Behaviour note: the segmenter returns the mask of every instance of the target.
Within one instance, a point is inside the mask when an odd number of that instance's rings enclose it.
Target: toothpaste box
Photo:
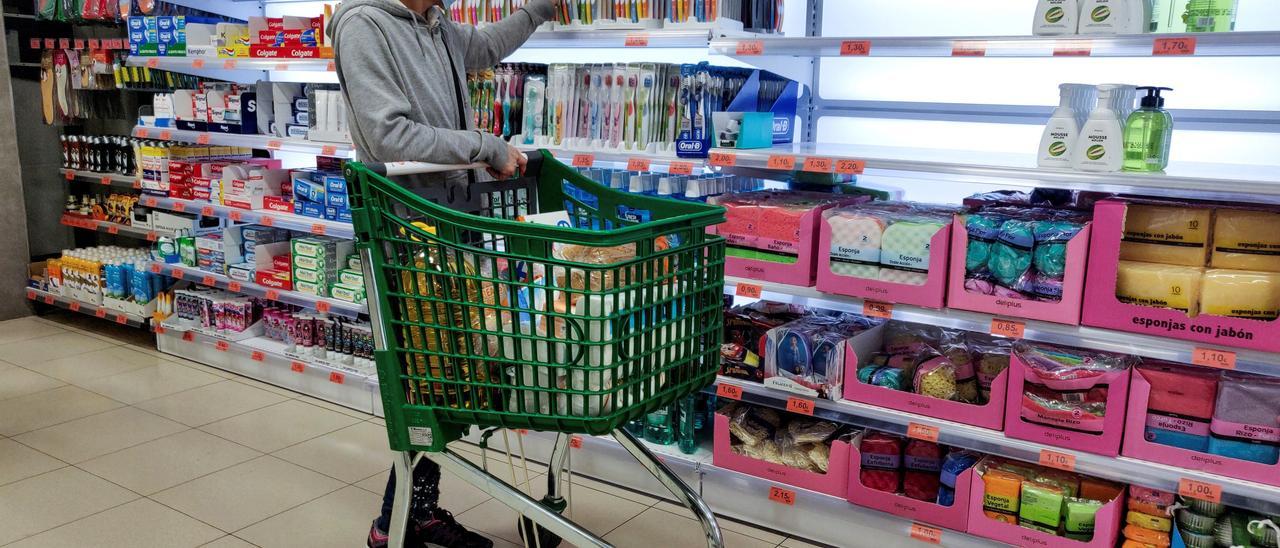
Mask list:
[[[304,200],[296,200],[293,204],[293,210],[295,214],[313,218],[322,219],[325,217],[325,210],[324,206],[318,203]]]
[[[328,285],[324,284],[300,281],[294,281],[294,290],[302,293],[306,293],[318,296],[325,297],[329,297]]]
[[[364,285],[364,277],[362,272],[360,271],[349,269],[343,269],[338,272],[337,279],[338,283],[350,286],[363,287]]]
[[[234,280],[244,282],[252,282],[254,279],[255,272],[251,262],[236,264],[227,266],[227,276]]]
[[[331,286],[330,291],[330,297],[347,302],[358,303],[362,303],[367,299],[363,285],[356,286],[339,283]]]

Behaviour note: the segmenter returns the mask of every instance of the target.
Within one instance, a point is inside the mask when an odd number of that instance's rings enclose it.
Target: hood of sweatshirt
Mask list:
[[[339,27],[347,17],[346,16],[359,8],[369,7],[381,10],[392,16],[414,22],[421,22],[425,24],[425,17],[408,9],[400,0],[344,0],[332,16],[327,32],[331,39],[337,36]]]

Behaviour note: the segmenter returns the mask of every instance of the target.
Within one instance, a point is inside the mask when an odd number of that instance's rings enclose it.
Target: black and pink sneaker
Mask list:
[[[429,519],[417,522],[415,528],[415,541],[414,546],[450,548],[492,548],[493,542],[489,539],[481,535],[468,530],[456,521],[450,512],[439,508],[430,510]]]
[[[388,544],[389,538],[388,534],[377,529],[377,521],[375,520],[371,526],[366,544],[367,548],[385,548]]]

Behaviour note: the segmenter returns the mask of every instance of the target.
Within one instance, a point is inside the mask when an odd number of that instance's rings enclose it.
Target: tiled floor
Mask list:
[[[363,547],[369,524],[379,506],[391,458],[380,419],[157,352],[149,334],[77,315],[57,315],[0,322],[0,547],[266,547]],[[696,547],[702,545],[700,527],[685,513],[675,514],[673,504],[578,477],[573,488],[573,519],[620,547]],[[499,548],[521,546],[514,512],[458,478],[446,475],[442,483],[442,503],[463,523],[492,537]],[[812,545],[774,533],[722,519],[727,546],[734,548],[776,547],[805,548]]]

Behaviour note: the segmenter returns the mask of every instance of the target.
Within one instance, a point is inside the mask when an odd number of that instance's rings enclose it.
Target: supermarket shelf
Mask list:
[[[183,328],[167,320],[156,329],[157,347],[162,352],[205,364],[368,413],[381,414],[381,398],[376,376],[370,376],[342,366],[313,358],[294,355],[286,351],[282,343],[261,337],[235,341],[205,332]]]
[[[143,196],[140,201],[143,206],[183,212],[198,213],[205,216],[223,218],[238,222],[263,225],[316,234],[348,239],[354,238],[353,224],[314,218],[290,213],[265,210],[248,210],[201,201],[152,196]]]
[[[331,72],[335,70],[333,59],[228,58],[210,57],[154,57],[132,56],[127,58],[126,65],[155,68],[177,72],[191,73],[195,71],[210,70],[235,71],[291,71],[314,72]]]
[[[701,158],[680,158],[673,155],[638,151],[631,151],[585,147],[578,148],[570,147],[540,147],[532,145],[516,144],[516,148],[528,152],[544,148],[565,163],[575,163],[590,155],[591,165],[595,167],[625,168],[634,163],[646,163],[650,167],[647,171],[663,173],[669,172],[673,162],[687,164],[692,174],[700,174],[706,170],[706,160]]]
[[[669,48],[706,48],[713,33],[708,29],[619,29],[613,30],[560,28],[552,31],[543,30],[537,31],[520,47],[525,48],[622,48],[626,47]]]
[[[1280,56],[1280,32],[1271,31],[1254,32],[1119,35],[1113,36],[1068,36],[1056,37],[1022,36],[918,37],[794,37],[766,36],[754,38],[719,38],[710,40],[709,51],[714,54],[745,57],[754,55],[808,57],[864,56],[885,57],[1044,57],[1067,56],[1120,57],[1150,57],[1155,55],[1157,41],[1162,41],[1181,40],[1183,44],[1193,43],[1191,53],[1160,53],[1164,55],[1181,56]]]
[[[126,313],[103,306],[89,303],[68,297],[33,288],[26,288],[26,295],[27,299],[85,314],[113,321],[117,323],[131,327],[143,327],[147,325],[149,318]]]
[[[246,147],[250,148],[331,156],[350,156],[354,151],[354,146],[350,143],[332,143],[254,134],[239,134],[191,131],[143,126],[136,126],[132,132],[135,137],[203,144]]]
[[[300,306],[306,308],[353,318],[368,312],[367,306],[293,291],[268,288],[251,282],[240,282],[223,275],[209,272],[183,265],[153,262],[150,268],[152,272],[180,279],[189,280],[203,285],[221,288],[237,293],[259,297],[278,302]]]
[[[145,239],[149,241],[155,241],[160,234],[156,231],[105,221],[94,220],[64,213],[60,220],[61,224],[71,227],[113,234]]]
[[[1039,462],[1041,450],[1046,449],[1075,456],[1075,470],[1084,474],[1176,492],[1181,479],[1190,479],[1222,486],[1222,503],[1265,513],[1280,513],[1280,488],[1226,477],[1123,457],[1111,457],[1069,450],[1006,437],[1002,432],[850,401],[817,400],[813,415],[826,420],[905,435],[910,422],[938,428],[938,442],[1030,462]],[[742,401],[786,410],[788,399],[794,394],[765,387],[757,383],[721,377],[716,383],[730,383],[742,388]]]
[[[140,188],[139,180],[134,176],[111,173],[103,173],[87,171],[67,169],[60,170],[67,181],[75,180],[88,181],[97,183],[107,186],[123,188]]]
[[[1191,342],[1113,330],[1062,324],[950,309],[934,309],[894,303],[891,314],[893,319],[977,332],[990,332],[993,318],[1013,319],[1025,325],[1024,338],[1028,340],[1130,354],[1150,358],[1190,364],[1195,348],[1210,348],[1212,345],[1198,345]],[[726,275],[725,292],[729,295],[735,295],[739,284],[761,286],[761,299],[765,300],[863,314],[864,299],[823,293],[814,288],[758,281]],[[1280,376],[1280,353],[1232,348],[1237,358],[1235,370],[1271,376]]]
[[[677,475],[697,491],[715,513],[757,526],[782,531],[802,532],[809,539],[839,546],[848,544],[851,538],[863,539],[862,545],[900,546],[909,544],[910,520],[854,505],[842,498],[797,488],[714,466],[708,449],[702,447],[695,455],[685,455],[672,446],[644,443]],[[672,500],[666,489],[642,469],[630,454],[611,437],[582,436],[581,447],[570,452],[572,472],[648,495]],[[523,436],[522,445],[529,459],[543,463],[548,462],[555,433],[531,432]],[[1000,543],[955,531],[943,530],[940,545],[951,547],[1002,546]],[[794,505],[785,505],[769,501],[768,496],[771,486],[784,487],[796,493]],[[502,434],[490,439],[490,447],[504,450]],[[472,435],[467,441],[478,442],[478,436]]]
[[[806,158],[830,158],[832,167],[838,169],[841,160],[857,160],[865,162],[865,175],[872,176],[909,177],[914,180],[935,180],[939,184],[969,183],[1024,187],[1047,187],[1190,198],[1239,200],[1246,194],[1255,202],[1280,203],[1280,167],[1263,165],[1197,163],[1185,162],[1171,164],[1166,173],[1098,173],[1037,168],[1032,154],[1026,154],[871,146],[857,146],[814,143],[798,143],[754,150],[712,149],[710,164],[746,168],[767,169],[770,156],[787,155],[796,157],[796,166],[803,166]]]

